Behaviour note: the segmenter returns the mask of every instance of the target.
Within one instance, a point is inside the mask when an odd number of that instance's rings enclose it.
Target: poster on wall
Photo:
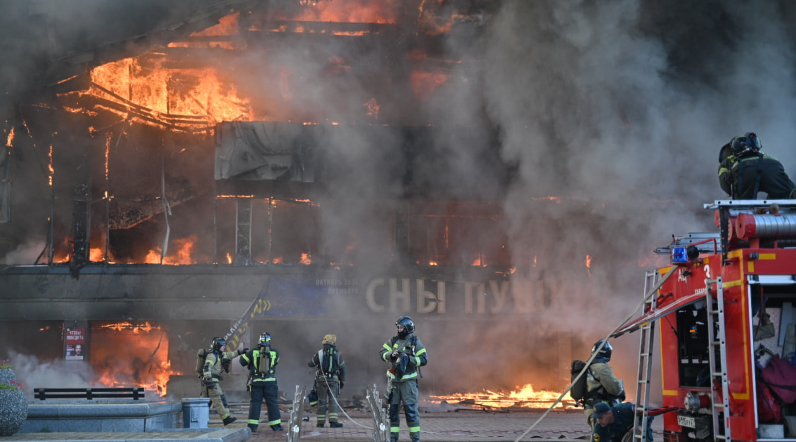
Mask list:
[[[65,360],[84,360],[85,330],[85,328],[66,328],[66,339]]]

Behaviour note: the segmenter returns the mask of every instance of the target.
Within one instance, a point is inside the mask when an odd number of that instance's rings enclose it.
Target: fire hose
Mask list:
[[[629,321],[659,289],[668,278],[674,273],[677,267],[673,265],[670,270],[658,281],[644,297],[631,313],[627,316],[612,330],[606,335],[599,347],[595,349],[590,357],[586,362],[583,368],[573,381],[551,406],[524,432],[520,436],[513,441],[519,442],[543,420],[557,404],[559,404],[565,396],[572,388],[575,383],[581,378],[588,369],[589,366],[612,335]]]
[[[326,385],[329,396],[331,396],[338,408],[349,420],[349,421],[362,428],[373,430],[373,427],[369,427],[359,423],[353,420],[351,416],[347,414],[339,402],[338,403],[337,396],[339,393],[339,388],[336,396],[335,394],[333,394],[327,379],[326,376],[322,376]]]
[[[613,329],[607,334],[600,345],[593,351],[591,356],[586,362],[584,367],[574,380],[547,410],[524,432],[518,437],[513,442],[519,442],[545,418],[555,406],[559,404],[573,386],[585,373],[591,363],[609,340],[613,334],[628,322],[658,290],[663,284],[676,270],[676,266],[673,266],[651,289],[644,297],[631,313],[627,316]],[[323,378],[330,395],[340,410],[350,421],[358,426],[366,429],[373,430],[373,427],[368,427],[357,422],[349,415],[345,411],[338,401],[336,395],[331,394],[331,389],[325,375]],[[426,433],[435,434],[434,432],[423,431]]]

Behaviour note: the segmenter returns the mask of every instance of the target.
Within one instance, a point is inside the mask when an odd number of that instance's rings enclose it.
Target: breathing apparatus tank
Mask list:
[[[258,374],[263,375],[268,374],[270,371],[271,360],[270,347],[270,343],[271,339],[270,334],[266,332],[261,335],[259,342],[260,349],[258,365]]]

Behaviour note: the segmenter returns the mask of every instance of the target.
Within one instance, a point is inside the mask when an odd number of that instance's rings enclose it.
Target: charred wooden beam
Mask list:
[[[251,261],[252,253],[251,249],[252,235],[252,198],[236,198],[236,236],[234,264],[248,265]]]
[[[79,270],[89,262],[90,254],[90,189],[88,185],[81,183],[74,186],[73,191],[73,206],[72,250],[70,262],[70,269],[72,276],[77,277]]]

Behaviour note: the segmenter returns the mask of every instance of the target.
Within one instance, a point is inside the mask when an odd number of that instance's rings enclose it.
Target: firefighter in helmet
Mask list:
[[[317,392],[319,405],[317,417],[317,427],[324,427],[327,416],[331,428],[339,428],[344,426],[338,420],[339,403],[337,399],[346,379],[346,370],[344,358],[336,346],[336,334],[326,334],[322,340],[323,348],[313,355],[308,364],[311,367],[317,367],[315,383]]]
[[[589,367],[586,373],[587,377],[587,393],[584,411],[590,428],[594,428],[594,420],[591,418],[594,411],[594,406],[599,403],[605,403],[611,406],[617,405],[625,400],[625,394],[622,381],[617,378],[608,362],[610,361],[612,355],[613,349],[610,343],[601,339],[596,342],[592,349],[592,355],[596,354]]]
[[[786,173],[781,163],[775,158],[761,151],[762,145],[760,138],[753,131],[741,136],[734,137],[721,148],[719,156],[720,167],[718,171],[720,187],[733,199],[757,199],[758,192],[765,192],[768,199],[796,199],[796,186]]]
[[[274,369],[279,362],[279,352],[271,346],[271,335],[266,332],[259,336],[258,346],[251,350],[245,352],[240,359],[241,365],[249,368],[249,378],[250,402],[248,426],[252,432],[257,432],[260,420],[261,404],[265,399],[268,415],[268,423],[273,431],[283,431],[281,424],[281,415],[278,406],[278,387]]]
[[[619,442],[623,441],[626,434],[632,430],[634,423],[635,408],[632,403],[622,403],[615,406],[610,406],[603,402],[599,402],[594,408],[593,416],[595,423],[592,434],[592,440],[600,442]]]
[[[214,337],[211,343],[211,347],[206,353],[205,360],[202,372],[202,392],[201,397],[209,397],[222,421],[225,426],[237,420],[235,417],[232,417],[226,405],[226,399],[218,382],[224,378],[221,376],[222,370],[229,372],[229,367],[231,360],[246,350],[238,350],[230,352],[226,352],[226,339],[219,337]]]
[[[420,367],[427,365],[427,352],[421,341],[414,335],[415,326],[410,316],[403,316],[396,321],[397,335],[386,341],[380,351],[381,359],[391,364],[391,368],[387,372],[389,386],[388,393],[390,428],[390,441],[394,442],[398,440],[400,428],[400,405],[402,402],[411,441],[416,442],[420,441],[420,417],[418,411],[418,377],[420,373]]]

